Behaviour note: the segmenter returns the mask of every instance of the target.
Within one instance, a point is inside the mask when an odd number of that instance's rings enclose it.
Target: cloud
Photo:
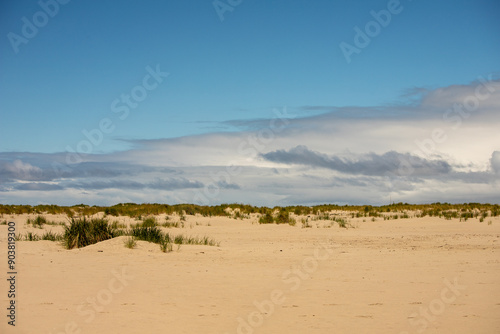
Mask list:
[[[231,131],[153,140],[128,140],[130,149],[99,154],[81,154],[78,163],[68,163],[69,153],[0,152],[0,203],[37,203],[41,201],[62,204],[86,203],[91,204],[114,204],[118,202],[149,202],[186,203],[205,197],[209,204],[241,202],[259,205],[276,205],[329,203],[346,204],[382,204],[390,200],[411,202],[446,201],[498,201],[500,166],[498,111],[500,107],[500,82],[492,80],[486,86],[479,81],[466,85],[455,85],[436,89],[412,88],[396,103],[371,107],[314,105],[269,111],[269,118],[231,120],[213,123]],[[464,104],[474,102],[475,97],[478,101],[469,112]],[[455,105],[461,105],[464,109],[454,109]]]
[[[94,178],[103,178],[132,177],[147,173],[180,174],[183,172],[162,166],[149,166],[117,160],[116,154],[100,155],[87,155],[86,159],[90,160],[75,164],[68,164],[64,162],[64,153],[51,153],[47,154],[39,153],[35,154],[22,152],[0,153],[0,184],[15,181],[52,181],[65,179]]]
[[[229,183],[225,181],[219,181],[218,183],[217,181],[217,186],[222,189],[233,189],[238,190],[242,188],[238,185],[239,184]]]
[[[67,188],[71,188],[91,190],[114,189],[123,189],[140,190],[148,188],[153,189],[171,190],[195,188],[202,188],[204,184],[198,181],[193,181],[183,178],[175,178],[161,179],[159,178],[150,182],[139,182],[121,179],[111,180],[101,180],[86,182],[69,183],[64,186]]]
[[[407,153],[404,154],[393,151],[387,152],[381,155],[370,153],[358,155],[355,159],[343,158],[336,156],[331,156],[310,150],[305,146],[297,146],[289,150],[278,150],[260,155],[266,160],[279,163],[292,164],[296,164],[330,169],[338,171],[346,174],[380,176],[386,175],[389,173],[401,175],[401,169],[411,169],[411,175],[416,176],[435,175],[446,174],[451,171],[451,167],[448,162],[441,160],[427,160]]]
[[[148,184],[148,188],[156,189],[173,190],[182,189],[197,188],[201,188],[205,185],[201,182],[197,181],[191,181],[187,179],[183,178],[172,178],[167,180],[159,179],[155,181]]]
[[[492,169],[496,174],[500,174],[500,151],[494,151],[490,160]]]
[[[41,169],[28,163],[26,163],[16,158],[13,162],[6,162],[0,163],[0,178],[6,180],[18,179],[19,180],[38,180],[42,178],[42,173]]]
[[[72,188],[90,190],[115,189],[125,189],[140,190],[145,188],[145,185],[139,182],[132,181],[128,180],[114,180],[110,181],[98,180],[100,181],[84,182],[70,183],[65,185],[66,188]]]
[[[463,105],[465,112],[471,112],[470,108],[480,112],[489,110],[491,107],[496,108],[500,100],[500,80],[495,80],[491,75],[487,77],[479,77],[478,80],[466,85],[453,85],[432,90],[428,90],[423,95],[421,99],[420,106],[425,108],[436,109],[447,109],[457,105]]]
[[[27,183],[19,183],[13,184],[10,188],[10,190],[31,191],[51,191],[62,190],[65,188],[57,184],[46,183],[40,182],[29,182]],[[9,187],[1,187],[0,191],[9,191]]]

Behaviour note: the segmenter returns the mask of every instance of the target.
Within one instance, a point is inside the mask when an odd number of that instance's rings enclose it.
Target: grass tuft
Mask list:
[[[144,224],[141,225],[143,226],[137,226],[133,227],[130,234],[138,240],[141,240],[160,244],[163,238],[164,238],[163,234],[160,229],[156,226],[144,226]]]
[[[169,237],[167,238],[165,238],[161,241],[160,246],[161,251],[165,253],[172,252],[173,248],[173,245]]]
[[[142,224],[143,227],[154,227],[158,225],[156,219],[153,217],[149,217],[145,219]]]
[[[53,233],[52,231],[47,231],[49,232],[46,232],[42,235],[41,240],[58,241],[64,240],[62,235],[57,233]]]
[[[83,219],[72,219],[69,227],[65,225],[65,231],[63,237],[63,245],[68,249],[85,247],[86,246],[115,237],[115,229],[110,225],[106,219],[98,218],[88,220],[84,217]]]
[[[32,220],[28,218],[26,222],[28,225],[31,224],[32,224],[33,227],[42,228],[44,224],[47,224],[47,221],[45,217],[38,215],[37,217]]]
[[[263,214],[259,219],[259,223],[262,224],[270,224],[274,223],[274,218],[270,212],[266,212],[264,216]]]
[[[130,237],[128,238],[124,241],[125,247],[129,248],[130,249],[134,249],[136,247],[137,243],[134,237]]]
[[[27,241],[39,241],[40,239],[40,237],[38,235],[31,232],[27,232],[24,237],[24,240]]]

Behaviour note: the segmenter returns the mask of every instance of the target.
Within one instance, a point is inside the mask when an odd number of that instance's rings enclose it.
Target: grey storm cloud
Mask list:
[[[108,189],[118,189],[139,190],[148,189],[169,190],[201,188],[205,185],[201,182],[189,180],[179,175],[184,172],[170,168],[158,166],[154,167],[123,162],[94,161],[68,165],[57,165],[62,168],[54,168],[52,163],[61,161],[60,154],[7,153],[0,153],[0,192],[6,192],[14,190],[19,191],[49,191],[71,189],[101,190]],[[171,175],[167,178],[151,178],[154,174]]]
[[[201,188],[205,185],[201,182],[197,181],[191,181],[187,179],[183,178],[171,178],[167,180],[160,179],[148,184],[148,188],[156,189],[171,190],[180,189],[197,188]]]
[[[110,178],[114,178],[122,176],[136,176],[145,173],[151,173],[155,172],[173,174],[179,174],[179,171],[164,167],[155,167],[133,164],[125,162],[113,162],[101,161],[83,162],[76,164],[60,164],[52,165],[60,161],[60,154],[43,154],[21,153],[0,153],[0,184],[4,184],[16,181],[35,181],[39,182],[56,181],[67,179]]]
[[[361,154],[357,160],[343,158],[336,156],[331,156],[310,150],[305,146],[300,145],[288,150],[278,150],[266,153],[261,155],[264,159],[272,162],[288,164],[296,164],[314,167],[326,168],[348,174],[360,175],[381,176],[391,173],[399,174],[402,168],[411,168],[411,176],[431,176],[441,174],[447,174],[451,172],[451,167],[449,163],[443,160],[428,160],[406,153],[399,153],[394,151],[390,151],[380,155],[373,153]]]
[[[147,182],[143,183],[134,181],[126,180],[96,181],[86,182],[70,183],[66,185],[66,188],[77,188],[94,190],[113,189],[124,189],[139,190],[143,189],[172,190],[196,188],[200,188],[204,186],[204,184],[198,181],[193,181],[183,178],[171,178],[167,179],[157,179],[152,182]]]
[[[497,174],[500,174],[500,151],[494,151],[490,160],[492,170]]]
[[[46,183],[40,182],[31,182],[27,183],[18,183],[13,185],[12,187],[14,190],[29,191],[49,191],[62,190],[65,188],[57,184]]]
[[[204,184],[198,181],[193,181],[183,178],[172,178],[168,179],[158,179],[152,182],[147,182],[143,183],[127,180],[111,180],[105,181],[101,180],[78,182],[65,182],[63,181],[59,183],[31,182],[12,182],[0,186],[0,191],[5,192],[13,190],[22,191],[49,191],[69,189],[100,190],[110,189],[133,190],[153,189],[160,190],[174,190],[185,189],[202,188]]]
[[[240,189],[242,188],[238,185],[233,183],[229,183],[225,181],[219,181],[218,183],[217,181],[217,186],[223,189]]]
[[[127,180],[113,180],[111,181],[98,181],[84,182],[70,183],[66,185],[66,188],[89,189],[95,190],[110,189],[137,189],[143,189],[147,186],[141,183]]]
[[[121,175],[134,173],[130,168],[127,170],[122,167],[118,167],[111,163],[83,163],[72,166],[64,166],[64,168],[59,169],[48,166],[42,161],[39,165],[17,159],[0,163],[0,180],[5,182],[14,180],[27,181],[50,181],[62,178],[89,177],[115,177]]]

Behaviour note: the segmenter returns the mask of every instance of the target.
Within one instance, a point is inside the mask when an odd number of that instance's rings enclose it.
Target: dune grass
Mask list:
[[[63,239],[63,235],[56,233],[51,232],[53,231],[47,231],[42,235],[41,240],[56,241],[62,241]]]
[[[42,229],[44,225],[50,225],[54,226],[56,225],[60,225],[64,226],[66,224],[50,221],[48,221],[44,216],[38,215],[36,218],[32,219],[28,218],[26,222],[27,225],[31,225],[30,224],[34,227]]]
[[[381,217],[385,219],[403,219],[415,217],[419,218],[427,216],[448,219],[456,218],[467,219],[483,217],[483,221],[488,217],[497,217],[500,213],[500,204],[472,203],[453,204],[447,203],[411,204],[399,202],[381,206],[361,205],[342,205],[326,204],[311,206],[294,206],[267,208],[235,203],[231,204],[222,204],[214,206],[204,206],[192,204],[178,204],[174,205],[162,204],[148,204],[120,203],[109,207],[93,206],[81,204],[71,206],[41,205],[34,206],[26,205],[6,205],[0,204],[0,218],[4,214],[66,214],[69,218],[91,216],[100,213],[112,216],[145,217],[163,215],[178,215],[181,222],[185,221],[187,216],[200,215],[206,217],[220,216],[240,219],[250,217],[251,214],[258,214],[266,216],[266,212],[289,212],[297,215],[314,215],[321,216],[331,212],[340,210],[348,212],[352,218],[371,217]],[[35,221],[35,226],[39,227],[49,223],[42,220]],[[268,215],[267,221],[263,220],[262,223],[272,223]]]
[[[262,224],[270,224],[274,223],[274,219],[273,215],[269,212],[267,212],[259,218],[259,223]]]
[[[130,249],[134,249],[136,247],[137,243],[134,237],[130,237],[128,238],[124,241],[125,247],[129,248]]]
[[[63,238],[63,245],[68,249],[79,248],[112,238],[116,236],[115,229],[110,225],[106,219],[97,218],[91,219],[86,219],[85,217],[80,219],[72,219],[70,225],[65,227]]]
[[[160,228],[156,226],[152,226],[148,224],[147,225],[141,224],[141,225],[133,227],[131,231],[130,230],[130,235],[134,237],[138,240],[141,240],[160,244],[164,238],[164,235]]]
[[[348,228],[348,224],[346,220],[342,218],[337,218],[336,221],[338,223],[339,227],[344,228]]]
[[[28,218],[26,224],[30,224],[34,227],[39,228],[43,228],[43,225],[47,223],[47,221],[45,217],[38,215],[37,217],[32,220],[33,219]]]
[[[31,232],[27,232],[24,236],[24,240],[27,241],[36,241],[40,240],[40,237],[38,235]]]
[[[202,237],[196,237],[186,236],[181,234],[173,237],[168,233],[163,233],[158,226],[151,226],[151,224],[143,224],[139,226],[135,226],[130,232],[130,236],[131,234],[135,239],[150,242],[155,243],[160,245],[160,249],[164,252],[168,252],[172,251],[172,244],[178,244],[176,245],[186,244],[197,245],[220,246],[220,242],[218,242],[206,236]]]
[[[206,236],[202,237],[199,237],[185,236],[181,234],[174,237],[173,242],[175,244],[182,245],[180,244],[197,245],[220,246],[220,242]]]
[[[16,235],[16,241],[37,241],[41,240],[56,241],[61,241],[63,238],[62,234],[54,233],[51,231],[46,231],[41,237],[37,234],[32,232],[28,232],[23,235],[21,234]]]
[[[220,242],[206,236],[202,237],[196,237],[180,235],[173,237],[168,233],[164,233],[158,225],[156,218],[152,217],[146,219],[141,223],[134,226],[129,230],[117,228],[118,224],[115,222],[110,224],[106,219],[102,218],[89,219],[85,217],[80,219],[72,219],[68,227],[65,224],[65,229],[63,235],[48,231],[41,236],[29,231],[24,235],[18,235],[16,240],[33,241],[43,240],[58,241],[62,241],[62,245],[67,249],[80,248],[119,236],[125,235],[130,236],[124,242],[125,247],[132,249],[136,247],[138,240],[150,242],[158,244],[163,252],[171,252],[173,248],[173,243],[179,245],[183,244],[216,246],[220,246]]]
[[[171,240],[168,238],[164,238],[160,244],[160,247],[161,251],[165,253],[172,252],[173,248],[173,246]]]

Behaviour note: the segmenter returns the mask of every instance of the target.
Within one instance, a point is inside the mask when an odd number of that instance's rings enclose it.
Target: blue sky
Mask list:
[[[498,201],[498,126],[500,50],[500,4],[496,1],[280,1],[220,0],[217,9],[213,1],[104,1],[2,1],[0,5],[0,93],[0,203],[111,204],[118,202],[199,202],[205,204],[240,202],[261,205],[344,203],[384,204],[389,197],[411,202],[448,201]],[[356,47],[356,27],[369,35],[369,44],[346,58],[340,46],[345,43]],[[466,103],[471,96],[481,102],[468,113],[445,113],[456,103]],[[372,12],[391,15],[385,26],[375,22]],[[38,24],[36,36],[26,36],[26,22]],[[444,130],[446,141],[431,137],[434,129]],[[125,116],[122,96],[133,96]],[[407,159],[413,172],[400,173]],[[226,171],[232,164],[241,168],[237,174]],[[155,81],[150,71],[166,73]],[[270,125],[284,119],[283,130]],[[82,132],[94,133],[90,140]]]

